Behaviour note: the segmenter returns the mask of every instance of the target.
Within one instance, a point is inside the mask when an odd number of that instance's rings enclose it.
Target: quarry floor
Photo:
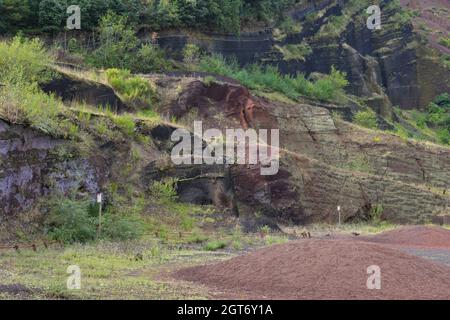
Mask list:
[[[225,239],[228,244],[226,248],[208,252],[202,244],[187,244],[182,241],[164,241],[151,237],[129,242],[101,242],[83,245],[73,245],[62,247],[58,244],[53,245],[48,248],[38,247],[36,251],[25,249],[19,251],[11,250],[0,250],[0,299],[143,299],[147,300],[170,299],[235,299],[239,298],[250,299],[282,299],[287,297],[281,296],[265,296],[255,291],[234,292],[204,283],[186,280],[174,275],[179,270],[224,262],[236,257],[244,257],[250,254],[266,250],[270,251],[272,246],[300,245],[324,241],[355,243],[385,229],[368,226],[343,226],[342,228],[321,225],[308,228],[313,239],[303,239],[300,234],[305,229],[286,228],[285,233],[265,234],[245,234],[228,236],[224,233],[213,234],[210,238]],[[423,258],[441,268],[450,270],[450,242],[440,243],[427,243],[423,245],[399,243],[390,243],[390,238],[381,236],[381,246],[415,257]],[[81,290],[67,290],[67,281],[70,276],[67,272],[67,268],[74,265],[79,266],[81,273]],[[344,299],[353,299],[350,295],[340,297]],[[388,227],[395,232],[397,227]]]

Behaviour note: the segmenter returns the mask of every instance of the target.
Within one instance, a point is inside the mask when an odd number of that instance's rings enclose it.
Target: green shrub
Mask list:
[[[301,23],[295,21],[292,17],[288,16],[289,17],[284,17],[279,24],[277,28],[274,28],[273,33],[274,40],[281,41],[285,40],[288,35],[298,34],[302,31],[302,27]]]
[[[448,69],[450,69],[450,54],[443,54],[441,60],[442,58],[442,64]]]
[[[165,52],[157,46],[152,44],[139,44],[139,40],[133,28],[133,24],[130,24],[127,18],[111,11],[101,18],[99,29],[100,44],[92,53],[87,56],[87,62],[95,67],[106,68],[115,68],[128,69],[135,73],[141,73],[160,72],[170,70],[172,66],[165,56]]]
[[[108,83],[122,96],[125,101],[130,102],[140,103],[148,105],[152,104],[156,97],[156,88],[154,84],[150,81],[137,76],[132,76],[129,70],[119,69],[114,68],[106,70],[106,75]]]
[[[450,48],[450,37],[443,37],[439,39],[439,44],[440,44],[448,48]]]
[[[239,240],[233,240],[232,245],[233,249],[237,250],[241,250],[243,249],[243,245],[241,241]]]
[[[384,212],[384,208],[382,204],[376,204],[371,208],[370,215],[371,224],[378,225],[382,223],[382,216]]]
[[[295,21],[292,17],[288,16],[289,17],[284,18],[281,23],[280,22],[279,28],[283,33],[287,35],[296,34],[300,33],[302,31],[302,27],[300,23]]]
[[[172,64],[168,60],[166,56],[164,51],[157,46],[152,44],[144,44],[138,49],[136,56],[133,60],[133,63],[131,67],[131,70],[136,73],[143,73],[160,72],[167,71],[172,69]]]
[[[52,204],[50,215],[46,222],[49,236],[53,239],[69,243],[80,242],[82,243],[94,240],[97,234],[96,225],[96,218],[89,214],[89,202],[85,201],[77,201],[69,199],[63,199]]]
[[[50,79],[51,73],[47,72],[47,67],[51,64],[52,60],[50,56],[44,48],[43,43],[38,39],[28,40],[20,37],[16,37],[9,41],[0,41],[0,84],[4,84],[9,83],[13,84],[20,83],[33,83],[44,82]]]
[[[378,127],[377,122],[377,116],[376,114],[373,110],[369,109],[365,111],[360,111],[355,114],[353,121],[357,124],[364,127],[372,129],[376,129]]]
[[[349,84],[346,78],[346,74],[337,70],[332,65],[331,74],[320,78],[314,83],[313,92],[312,96],[322,100],[335,100],[339,98],[339,95],[343,95],[343,89]]]
[[[207,243],[206,244],[203,249],[206,251],[215,251],[223,249],[227,247],[227,246],[226,242],[219,240],[214,240]]]
[[[101,19],[99,27],[99,34],[100,44],[98,48],[88,57],[87,61],[95,67],[106,68],[111,68],[116,67],[124,69],[127,68],[129,69],[133,63],[133,51],[137,46],[139,41],[132,27],[127,23],[127,18],[110,11],[104,16]]]
[[[259,231],[262,235],[267,236],[269,233],[270,235],[271,228],[268,226],[266,225],[261,227],[260,226]]]
[[[138,215],[130,216],[125,216],[109,214],[105,216],[103,223],[102,230],[102,237],[107,238],[113,240],[130,240],[135,239],[141,237],[144,231],[142,219]]]
[[[98,231],[99,220],[98,213],[98,205],[86,200],[74,200],[66,198],[67,199],[52,199],[49,203],[50,211],[45,223],[50,238],[68,243],[73,243],[78,242],[83,243],[95,240],[99,236]],[[143,221],[136,215],[131,216],[119,214],[110,213],[109,210],[104,210],[102,218],[102,227],[100,236],[102,239],[119,240],[126,240],[135,239],[141,236],[143,232]]]
[[[187,44],[183,50],[183,60],[187,65],[192,64],[196,64],[200,60],[201,52],[200,54],[200,49],[197,45],[193,44]]]
[[[176,180],[172,179],[168,179],[164,181],[156,181],[152,183],[149,190],[150,194],[157,200],[164,203],[171,203],[175,201],[177,197],[176,186]]]
[[[436,130],[438,142],[446,145],[450,144],[450,96],[447,92],[436,97],[432,103],[428,107],[428,113],[426,116],[426,121],[428,125]]]

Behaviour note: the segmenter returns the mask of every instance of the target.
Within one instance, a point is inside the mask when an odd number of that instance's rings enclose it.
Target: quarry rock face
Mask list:
[[[348,221],[368,220],[377,208],[381,208],[383,218],[395,222],[421,222],[430,221],[432,217],[449,210],[450,152],[447,148],[406,141],[396,136],[362,129],[341,121],[335,121],[331,115],[330,105],[290,104],[269,101],[252,95],[245,89],[234,84],[218,83],[205,84],[195,79],[185,80],[185,88],[177,98],[166,102],[164,109],[168,112],[172,111],[186,127],[192,126],[192,113],[196,120],[202,120],[205,128],[276,128],[280,129],[281,164],[279,172],[273,176],[261,176],[258,166],[235,165],[230,168],[230,184],[239,208],[248,207],[276,220],[303,223],[323,221],[336,222],[336,206],[342,206],[344,219]],[[173,83],[180,83],[174,78]]]
[[[86,159],[63,159],[59,153],[63,151],[62,147],[68,142],[44,135],[34,130],[0,121],[0,217],[25,211],[31,207],[39,198],[53,194],[65,195],[72,190],[77,190],[81,192],[94,195],[98,189],[96,170]]]
[[[450,91],[444,79],[450,78],[450,71],[443,68],[435,54],[429,50],[421,43],[411,24],[397,24],[395,16],[398,10],[383,8],[388,2],[382,2],[382,30],[369,30],[360,12],[356,13],[345,29],[338,35],[331,38],[320,34],[321,27],[334,15],[340,15],[345,5],[344,1],[305,1],[287,14],[303,24],[300,33],[287,35],[286,39],[280,40],[274,38],[272,29],[267,29],[234,35],[201,34],[164,32],[159,35],[158,42],[160,46],[177,55],[187,43],[193,43],[210,52],[218,53],[226,57],[235,57],[241,65],[256,63],[277,65],[283,73],[292,74],[302,72],[308,75],[315,72],[329,73],[332,66],[347,73],[350,84],[347,89],[349,93],[368,99],[368,104],[383,116],[389,116],[393,105],[408,109],[424,107],[439,94]],[[307,42],[310,46],[313,52],[305,57],[305,61],[286,61],[280,53],[275,50],[275,46],[295,45]],[[318,14],[311,22],[307,17]]]
[[[192,131],[193,121],[203,121],[203,129],[280,129],[280,169],[275,175],[261,176],[260,165],[174,165],[169,159],[174,143],[170,138],[176,127],[166,124],[148,128],[137,122],[138,132],[152,138],[152,146],[138,162],[133,164],[131,173],[126,173],[124,167],[130,166],[131,142],[102,142],[96,155],[68,157],[64,149],[68,142],[50,137],[26,127],[0,122],[0,194],[1,216],[7,216],[30,209],[40,197],[55,194],[63,195],[71,191],[94,196],[107,182],[131,183],[142,193],[152,182],[172,177],[177,179],[177,190],[180,201],[198,204],[206,204],[228,209],[230,213],[248,222],[264,218],[264,224],[273,224],[280,221],[297,223],[336,222],[336,207],[341,205],[343,221],[362,221],[371,219],[375,211],[385,220],[404,223],[429,222],[436,216],[448,213],[450,196],[450,149],[436,145],[407,141],[392,134],[362,129],[332,116],[335,111],[344,115],[351,111],[351,107],[307,101],[296,103],[276,102],[252,95],[248,89],[238,84],[219,81],[202,82],[198,78],[159,75],[154,78],[161,94],[160,113],[167,117],[175,117],[179,126]],[[159,162],[161,158],[168,159],[164,165]]]
[[[112,88],[106,85],[74,77],[67,74],[63,74],[61,73],[54,79],[47,83],[42,85],[42,90],[47,93],[57,95],[65,102],[77,101],[96,106],[101,106],[105,108],[109,108],[113,111],[118,112],[129,111],[129,109],[116,94]]]

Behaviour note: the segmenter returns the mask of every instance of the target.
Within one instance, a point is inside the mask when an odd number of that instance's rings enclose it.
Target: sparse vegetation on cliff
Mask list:
[[[372,129],[376,129],[377,127],[377,116],[376,114],[373,110],[369,109],[368,110],[362,111],[357,112],[354,117],[354,122],[359,125],[368,128]]]
[[[314,81],[307,80],[303,74],[297,74],[296,76],[284,75],[280,73],[276,66],[268,66],[252,65],[245,68],[240,68],[236,62],[232,60],[226,59],[218,55],[204,57],[200,62],[199,66],[202,71],[214,73],[226,76],[237,80],[251,89],[272,92],[279,92],[291,99],[297,99],[301,96],[305,96],[323,100],[328,100],[333,101],[344,96],[344,89],[348,84],[345,74],[333,68],[329,75],[325,75]]]
[[[106,72],[107,81],[121,96],[125,101],[139,106],[140,105],[150,108],[153,104],[156,98],[156,88],[154,84],[149,80],[145,80],[137,76],[132,76],[130,71],[126,70],[112,69],[108,69]]]

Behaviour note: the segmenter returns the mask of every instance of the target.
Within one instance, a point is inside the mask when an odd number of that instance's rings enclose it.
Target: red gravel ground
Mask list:
[[[201,283],[220,293],[220,298],[271,299],[443,299],[450,300],[450,268],[424,259],[403,253],[387,246],[372,243],[350,240],[312,240],[291,242],[262,249],[221,263],[178,270],[173,276],[179,279]],[[366,285],[368,277],[367,268],[372,265],[378,265],[381,269],[381,290],[369,290]]]
[[[395,245],[407,247],[441,248],[446,249],[450,249],[450,230],[437,227],[413,226],[405,227],[385,232],[381,234],[370,237],[361,238],[362,240],[372,242],[383,244]]]

